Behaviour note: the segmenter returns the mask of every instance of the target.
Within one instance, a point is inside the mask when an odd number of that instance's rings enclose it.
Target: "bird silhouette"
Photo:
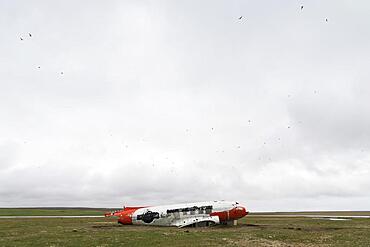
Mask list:
[[[238,18],[239,20],[243,18],[243,16],[241,16]]]
[[[303,10],[304,6],[302,4],[301,6],[301,10]]]
[[[328,19],[326,17],[325,21],[328,22]]]
[[[20,37],[20,40],[23,41],[23,39],[24,38]]]
[[[29,33],[29,37],[32,37],[32,35],[33,34]]]

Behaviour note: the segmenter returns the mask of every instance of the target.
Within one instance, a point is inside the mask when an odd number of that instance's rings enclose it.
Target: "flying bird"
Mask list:
[[[239,20],[243,18],[243,16],[241,16],[238,18]]]
[[[20,40],[23,41],[23,39],[24,38],[20,37]]]
[[[61,74],[62,75],[65,73],[62,71]]]
[[[302,11],[304,7],[302,4],[300,8]]]
[[[328,22],[328,19],[326,17],[325,21]]]
[[[29,37],[32,37],[32,35],[33,34],[29,33]]]

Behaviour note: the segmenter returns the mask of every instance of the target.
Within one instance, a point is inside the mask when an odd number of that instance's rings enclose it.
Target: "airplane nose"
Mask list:
[[[241,217],[243,217],[247,215],[248,213],[245,207],[239,206],[238,209],[240,218]]]
[[[240,215],[244,214],[245,210],[245,208],[240,206],[241,207],[237,207],[238,213]]]
[[[246,208],[244,208],[244,216],[246,216],[249,212],[249,210],[248,212]]]
[[[248,213],[245,207],[241,206],[236,206],[238,207],[235,207],[231,210],[229,212],[229,218],[232,219],[238,219],[243,217],[247,215]]]

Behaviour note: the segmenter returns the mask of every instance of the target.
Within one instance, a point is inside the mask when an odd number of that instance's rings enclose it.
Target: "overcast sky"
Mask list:
[[[147,205],[221,199],[241,201],[251,211],[300,210],[370,210],[370,1],[330,0],[190,1],[78,1],[28,1],[0,0],[0,207],[17,206],[70,206],[119,207],[123,205]]]

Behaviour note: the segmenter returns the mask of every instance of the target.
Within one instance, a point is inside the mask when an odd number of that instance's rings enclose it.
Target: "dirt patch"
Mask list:
[[[317,232],[324,231],[333,231],[346,229],[346,227],[335,227],[315,226],[281,226],[277,225],[259,224],[246,224],[237,226],[233,227],[235,228],[250,228],[269,229],[275,230],[276,229],[284,229],[300,231],[319,231]]]
[[[235,241],[230,240],[228,243],[237,246],[250,247],[254,246],[265,247],[315,247],[319,246],[315,244],[295,243],[286,243],[276,240],[261,239],[245,238],[247,239],[243,239]],[[321,247],[325,247],[330,245],[324,245],[320,244]]]

